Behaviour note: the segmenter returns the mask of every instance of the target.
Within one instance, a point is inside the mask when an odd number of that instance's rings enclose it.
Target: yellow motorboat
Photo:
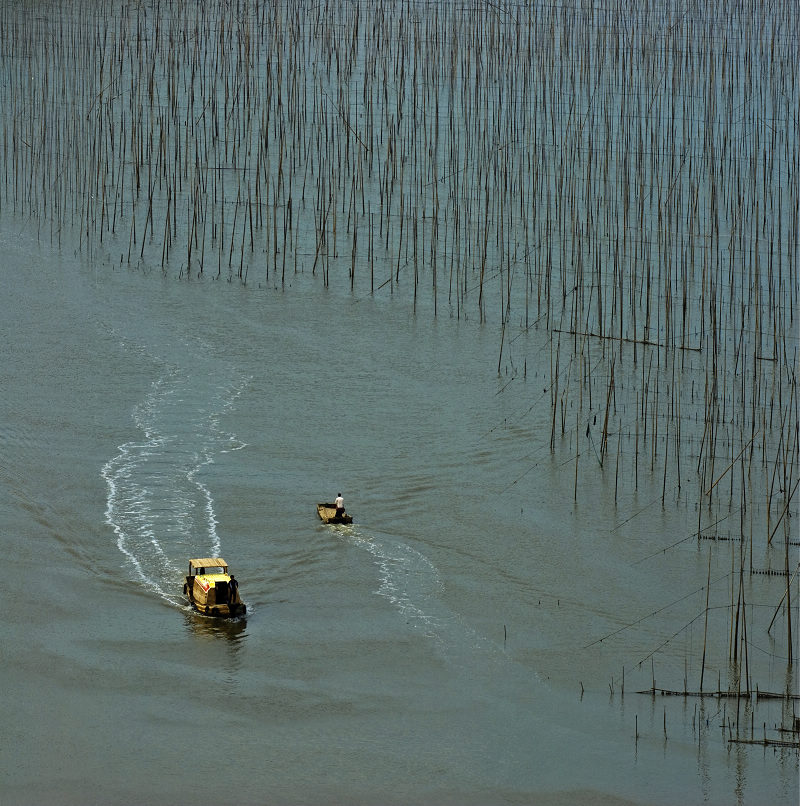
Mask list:
[[[246,606],[241,600],[238,589],[238,583],[233,575],[228,574],[228,565],[223,558],[198,558],[189,560],[189,571],[183,589],[193,607],[204,615],[227,618],[246,614]]]

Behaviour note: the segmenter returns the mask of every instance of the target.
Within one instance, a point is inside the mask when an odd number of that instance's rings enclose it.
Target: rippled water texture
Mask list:
[[[290,3],[0,4],[0,516],[6,565],[2,642],[5,741],[0,745],[0,804],[176,804],[204,798],[231,804],[796,804],[798,793],[797,499],[798,13],[794,4],[575,6],[390,2]],[[239,580],[248,618],[224,622],[198,616],[181,595],[189,558],[223,555]],[[354,524],[325,527],[314,508],[341,490]]]

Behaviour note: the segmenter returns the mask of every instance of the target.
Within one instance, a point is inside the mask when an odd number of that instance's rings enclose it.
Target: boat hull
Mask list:
[[[233,603],[222,603],[211,602],[201,597],[195,597],[194,592],[194,586],[188,577],[184,588],[184,593],[193,609],[202,614],[210,617],[227,618],[234,618],[246,614],[246,605],[240,601]]]
[[[323,523],[330,524],[352,524],[354,518],[346,513],[340,516],[336,516],[336,505],[329,503],[319,503],[317,507],[318,514]]]
[[[189,600],[193,609],[202,614],[210,617],[221,618],[235,618],[246,614],[246,607],[243,603],[239,604],[229,605],[222,604],[216,605],[200,605],[190,598]]]

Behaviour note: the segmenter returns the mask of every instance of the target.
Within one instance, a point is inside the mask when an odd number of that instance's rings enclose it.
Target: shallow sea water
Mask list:
[[[0,743],[0,806],[179,804],[204,800],[241,806],[359,805],[795,806],[799,793],[797,748],[730,742],[730,738],[779,737],[797,711],[797,699],[650,696],[648,689],[726,690],[744,673],[761,692],[799,692],[783,612],[767,630],[798,556],[796,517],[796,423],[797,186],[797,13],[790,6],[640,4],[628,7],[422,3],[92,3],[0,3],[0,531],[5,557],[2,663],[4,740]],[[192,613],[181,593],[189,557],[223,555],[239,580],[248,617],[223,623]],[[355,522],[350,528],[321,525],[314,506],[341,491]],[[748,634],[732,639],[737,596],[744,596]],[[732,645],[748,648],[746,663],[729,663]]]
[[[647,523],[617,529],[620,509],[636,512],[635,500],[614,508],[602,483],[587,476],[578,506],[571,501],[574,469],[548,450],[547,406],[529,408],[540,390],[535,368],[513,383],[484,370],[497,346],[478,323],[416,318],[401,306],[316,288],[302,276],[286,291],[206,282],[182,283],[128,270],[107,270],[38,245],[23,232],[3,230],[2,518],[7,566],[3,666],[7,736],[1,755],[3,804],[185,802],[194,783],[222,803],[794,803],[797,783],[797,753],[727,743],[720,727],[726,705],[636,695],[650,684],[651,664],[635,664],[667,638],[686,613],[673,609],[598,644],[599,638],[703,585],[708,555],[691,543],[655,562],[636,562],[691,529],[686,513],[654,508]],[[246,620],[220,624],[192,613],[179,595],[188,557],[218,553],[230,562],[249,608]],[[680,684],[684,650],[695,657],[703,637],[700,626],[657,655],[653,672]],[[321,526],[313,505],[341,490],[356,521],[351,528]],[[762,668],[762,678],[779,689],[786,683],[781,668]],[[780,721],[780,710],[759,704],[756,719]]]

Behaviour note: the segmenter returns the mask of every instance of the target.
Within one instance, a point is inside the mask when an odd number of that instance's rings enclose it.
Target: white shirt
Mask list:
[[[340,496],[335,499],[335,507],[344,509],[344,505],[343,498]]]

